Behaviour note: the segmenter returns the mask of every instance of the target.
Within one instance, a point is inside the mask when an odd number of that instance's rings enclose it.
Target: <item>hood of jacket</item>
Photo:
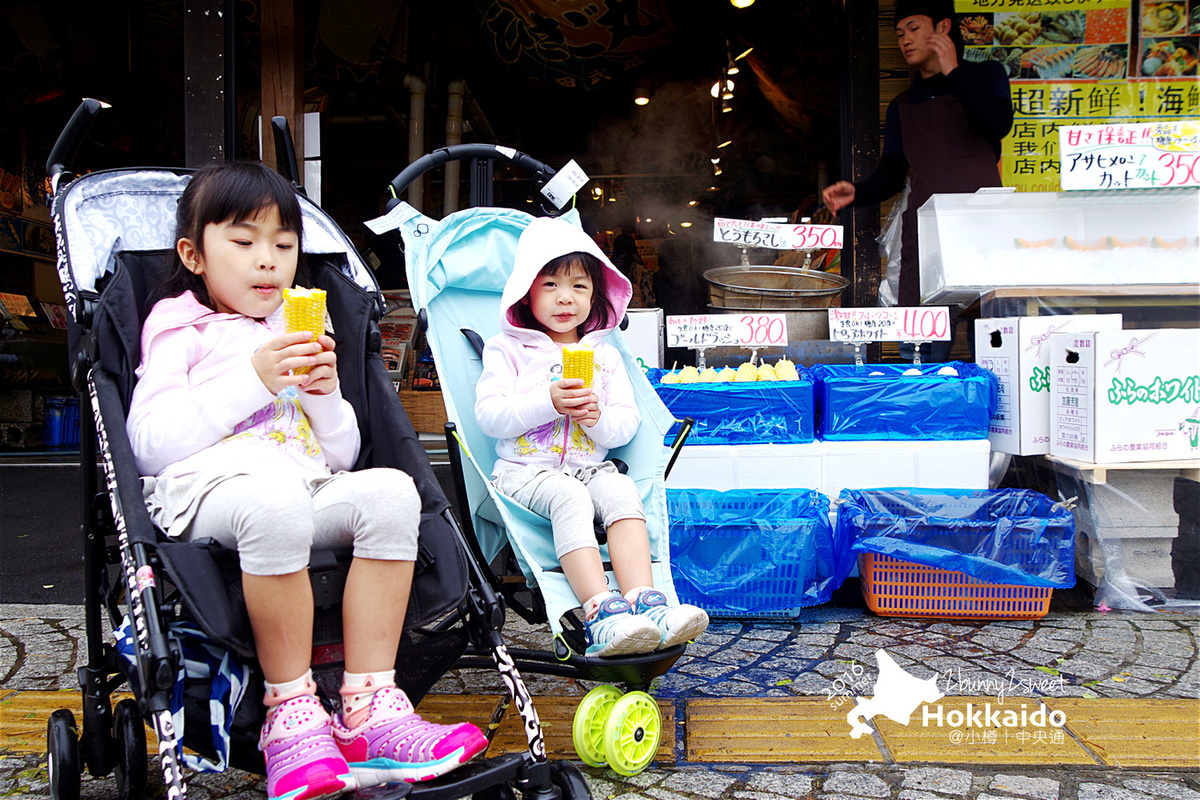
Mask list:
[[[623,318],[632,295],[632,287],[629,281],[613,264],[591,237],[577,225],[563,219],[546,217],[534,219],[520,236],[516,250],[513,269],[502,293],[500,328],[502,332],[513,336],[530,345],[547,345],[552,341],[546,332],[517,326],[511,314],[513,306],[519,303],[528,293],[540,271],[551,260],[570,253],[584,252],[596,257],[606,268],[607,297],[614,312],[611,325],[591,331],[581,338],[583,343],[594,344],[605,337]]]

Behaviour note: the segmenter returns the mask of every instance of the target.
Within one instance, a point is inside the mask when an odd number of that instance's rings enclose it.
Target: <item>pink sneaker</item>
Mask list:
[[[353,775],[331,736],[331,719],[317,698],[311,695],[303,695],[286,701],[275,709],[263,726],[259,744],[266,763],[268,800],[306,800],[336,794],[356,788]]]
[[[333,737],[360,787],[399,781],[410,782],[425,781],[447,773],[486,749],[487,740],[478,728],[468,722],[452,726],[429,723],[417,715],[405,693],[396,687],[386,687],[377,691],[371,702],[370,712],[365,722],[352,730],[345,727],[340,717],[333,722]]]

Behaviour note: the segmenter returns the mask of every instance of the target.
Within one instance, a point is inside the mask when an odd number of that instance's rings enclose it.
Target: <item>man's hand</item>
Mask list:
[[[836,213],[845,207],[853,203],[856,194],[854,185],[846,181],[839,181],[825,188],[822,195],[823,201],[831,213]]]
[[[939,71],[944,75],[948,75],[959,66],[955,45],[948,34],[936,30],[928,39],[927,43],[929,47],[938,57]]]

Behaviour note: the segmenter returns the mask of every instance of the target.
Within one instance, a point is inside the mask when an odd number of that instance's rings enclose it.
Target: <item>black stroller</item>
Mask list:
[[[113,169],[73,178],[67,168],[101,105],[86,99],[72,118],[49,157],[59,272],[69,308],[69,348],[73,380],[80,393],[87,664],[79,673],[84,702],[81,734],[69,710],[52,712],[47,729],[51,797],[78,800],[83,769],[95,777],[115,773],[121,798],[140,798],[148,780],[145,721],[154,726],[167,797],[184,797],[182,762],[199,760],[260,773],[265,769],[255,741],[263,719],[261,679],[240,588],[237,554],[206,541],[185,543],[167,540],[150,522],[124,423],[134,385],[142,323],[149,310],[146,296],[172,261],[175,204],[190,176],[185,170]],[[490,653],[509,692],[493,720],[515,703],[528,740],[528,751],[474,761],[435,781],[361,789],[359,795],[381,797],[511,799],[514,786],[527,798],[591,798],[584,779],[574,765],[547,762],[539,722],[527,691],[499,636],[505,612],[489,581],[480,574],[380,358],[382,300],[371,273],[343,232],[301,192],[303,244],[314,284],[328,292],[329,313],[336,323],[342,391],[357,413],[364,444],[356,467],[397,466],[413,476],[423,502],[418,563],[397,664],[397,681],[416,703],[468,647]],[[336,705],[340,680],[340,598],[351,554],[313,551],[310,569],[318,615],[314,635],[317,680],[327,704]],[[286,123],[277,117],[277,148],[296,175]],[[105,640],[102,616],[106,611],[123,644]],[[134,695],[112,707],[111,694],[126,682]]]

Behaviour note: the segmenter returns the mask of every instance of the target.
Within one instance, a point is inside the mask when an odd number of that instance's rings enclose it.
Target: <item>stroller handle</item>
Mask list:
[[[555,170],[537,159],[512,149],[488,144],[473,143],[454,145],[436,150],[415,160],[390,182],[396,197],[403,193],[415,180],[426,172],[448,162],[470,158],[483,158],[504,160],[535,175],[539,188],[555,174]]]
[[[52,180],[52,190],[57,187],[58,178],[62,173],[70,171],[71,165],[77,155],[84,138],[102,108],[108,105],[92,98],[84,98],[57,139],[47,160],[46,169]]]

